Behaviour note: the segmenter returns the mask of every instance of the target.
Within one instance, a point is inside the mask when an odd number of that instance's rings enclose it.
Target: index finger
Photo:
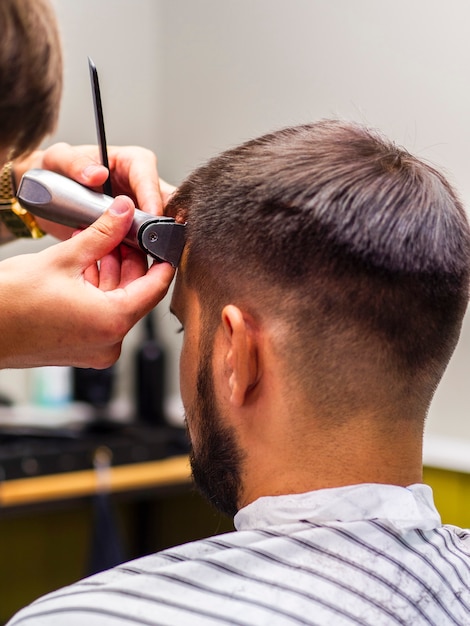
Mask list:
[[[42,167],[68,177],[82,184],[93,188],[101,186],[108,177],[108,172],[106,168],[100,164],[98,148],[92,145],[72,146],[64,142],[60,142],[52,145],[43,152],[42,157]]]
[[[118,186],[119,192],[134,196],[138,209],[153,215],[163,215],[164,202],[162,198],[157,168],[157,157],[152,151],[136,146],[117,147],[111,146],[108,151],[109,164],[113,179],[113,184]]]

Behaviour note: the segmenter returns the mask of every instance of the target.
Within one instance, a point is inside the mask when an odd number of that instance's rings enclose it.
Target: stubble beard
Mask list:
[[[190,462],[195,483],[198,489],[220,512],[231,517],[235,515],[239,508],[238,504],[241,487],[241,475],[243,455],[237,443],[234,429],[223,425],[216,397],[211,366],[211,354],[204,354],[205,350],[201,352],[201,360],[198,368],[197,381],[196,399],[192,406],[186,411],[187,421],[197,429],[197,450],[192,447],[190,454]]]

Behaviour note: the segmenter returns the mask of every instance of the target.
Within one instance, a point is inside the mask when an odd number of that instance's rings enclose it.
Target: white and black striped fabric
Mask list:
[[[366,484],[288,496],[261,498],[238,513],[234,521],[238,531],[188,544],[137,560],[92,577],[40,599],[22,611],[10,622],[10,626],[100,626],[211,625],[234,624],[246,626],[305,624],[327,626],[435,625],[470,625],[470,532],[442,524],[433,504],[431,489],[424,485],[413,485],[407,488],[385,485]]]

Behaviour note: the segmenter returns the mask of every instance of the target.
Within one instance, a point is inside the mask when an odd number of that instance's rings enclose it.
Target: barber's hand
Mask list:
[[[158,178],[156,157],[154,153],[147,149],[135,146],[118,147],[112,146],[108,148],[108,158],[114,195],[125,194],[132,198],[138,208],[151,214],[162,215],[164,207],[174,188]],[[108,175],[108,171],[101,165],[97,146],[73,146],[63,143],[58,143],[45,150],[42,155],[42,167],[62,174],[92,188],[101,188]]]
[[[107,149],[114,195],[124,194],[132,198],[136,206],[143,211],[155,215],[162,215],[166,204],[175,187],[158,178],[156,155],[149,150],[136,146],[116,147],[112,146]],[[26,160],[15,164],[15,175],[18,182],[25,170],[35,167],[51,170],[68,177],[86,186],[100,191],[108,176],[108,170],[100,164],[98,148],[90,145],[72,146],[65,143],[57,143],[43,151],[33,152]],[[38,220],[47,232],[63,239],[70,235],[70,230],[43,220]]]
[[[102,368],[111,365],[119,356],[123,338],[133,325],[153,308],[165,295],[175,273],[168,263],[155,263],[148,269],[146,256],[126,246],[118,246],[130,227],[133,214],[132,202],[127,197],[119,197],[93,225],[65,242],[54,245],[39,253],[14,257],[0,263],[0,316],[2,320],[2,336],[0,340],[0,367],[28,367],[46,365],[72,365],[82,367]]]

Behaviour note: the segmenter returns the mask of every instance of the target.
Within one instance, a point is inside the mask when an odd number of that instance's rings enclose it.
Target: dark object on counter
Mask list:
[[[113,395],[115,373],[114,366],[112,366],[104,369],[82,368],[74,368],[73,373],[73,397],[75,401],[84,402],[91,405],[95,409],[97,418],[106,418],[107,408]]]
[[[167,424],[164,408],[165,390],[165,353],[156,335],[154,321],[151,312],[144,319],[145,336],[136,354],[135,375],[136,410],[139,421],[152,425],[159,426]]]

